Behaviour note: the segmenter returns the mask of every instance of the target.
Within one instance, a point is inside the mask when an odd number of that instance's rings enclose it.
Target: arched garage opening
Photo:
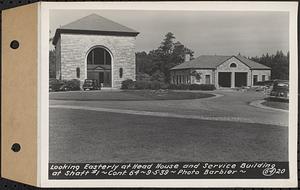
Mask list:
[[[111,55],[109,51],[102,47],[96,47],[91,50],[88,54],[87,59],[87,79],[94,79],[104,87],[112,87],[111,70],[112,59]]]

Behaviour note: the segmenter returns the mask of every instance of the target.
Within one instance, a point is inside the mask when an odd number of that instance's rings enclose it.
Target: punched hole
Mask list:
[[[20,144],[16,143],[14,143],[11,148],[11,150],[15,152],[19,152],[21,149],[21,148]]]
[[[10,44],[10,46],[12,49],[16,49],[19,48],[19,42],[17,40],[13,40]]]

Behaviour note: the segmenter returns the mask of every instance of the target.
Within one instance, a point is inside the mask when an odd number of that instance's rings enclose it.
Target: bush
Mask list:
[[[122,80],[121,89],[134,89],[135,87],[135,81],[132,80],[132,79],[128,79],[123,81]]]
[[[49,81],[49,91],[59,91],[61,86],[65,84],[63,81],[53,78],[50,78]]]
[[[151,81],[164,82],[165,81],[165,77],[164,73],[160,71],[155,71],[157,72],[153,73],[150,79]]]
[[[157,81],[154,81],[150,82],[150,89],[155,90],[162,89],[162,86],[164,83]]]
[[[53,79],[53,78],[49,80],[49,91],[74,91],[81,90],[80,87],[80,81],[76,79],[68,80],[63,80]]]
[[[215,86],[211,84],[177,84],[179,85],[174,84],[170,84],[168,88],[170,89],[181,90],[215,90]]]
[[[178,87],[179,90],[188,90],[189,88],[189,84],[179,84]]]
[[[136,89],[140,90],[147,89],[155,90],[162,89],[168,89],[169,87],[169,85],[163,82],[157,81],[143,81],[145,80],[139,81],[134,81],[130,79],[123,81],[122,84],[121,89]]]
[[[161,89],[169,89],[169,86],[171,85],[164,83],[161,84]]]
[[[189,87],[190,90],[214,90],[216,89],[214,85],[210,84],[191,84]]]
[[[67,90],[72,91],[82,90],[80,88],[80,81],[76,79],[71,79],[73,80],[69,80],[65,81],[65,85],[64,86]]]
[[[170,84],[168,88],[169,89],[177,89],[177,85],[175,84]]]
[[[188,84],[177,84],[179,85],[174,84],[170,84],[169,87],[169,89],[182,90],[188,90],[190,85]]]
[[[136,89],[150,89],[151,85],[149,84],[152,82],[146,81],[136,81],[135,86]]]
[[[136,81],[150,81],[151,78],[150,75],[149,75],[145,73],[137,73],[136,76]]]

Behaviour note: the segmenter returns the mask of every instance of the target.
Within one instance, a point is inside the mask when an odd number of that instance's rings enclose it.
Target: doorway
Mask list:
[[[87,58],[87,79],[92,79],[97,80],[97,83],[101,84],[102,87],[112,87],[111,71],[111,67],[112,59],[110,52],[104,48],[100,47],[96,47],[89,52]]]
[[[238,87],[247,86],[247,72],[235,72],[235,87]]]
[[[218,75],[218,83],[220,87],[231,87],[231,72],[219,72]]]

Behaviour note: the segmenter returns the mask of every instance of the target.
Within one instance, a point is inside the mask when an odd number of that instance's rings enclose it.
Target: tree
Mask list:
[[[151,78],[150,75],[149,75],[146,73],[137,73],[136,76],[136,80],[139,81],[150,81]]]
[[[49,53],[49,78],[56,78],[56,61],[55,50],[50,50]]]
[[[165,82],[169,83],[170,75],[170,69],[175,66],[184,62],[186,54],[188,54],[192,60],[194,52],[182,44],[178,41],[175,42],[175,37],[173,33],[168,32],[158,48],[150,51],[148,54],[144,52],[138,52],[136,55],[137,72],[146,73],[150,75],[158,75],[161,77],[153,77],[158,79],[164,78]]]
[[[136,55],[136,72],[138,73],[142,73],[151,74],[152,72],[153,67],[154,67],[151,56],[149,56],[146,52],[142,51],[144,52],[137,52]]]
[[[275,55],[265,54],[264,54],[260,57],[255,57],[249,58],[252,60],[265,65],[269,67],[271,67],[271,78],[274,79],[279,79],[288,80],[289,78],[289,53],[288,51],[286,55],[281,51],[277,51]]]
[[[174,42],[173,42],[175,38],[174,34],[170,32],[169,32],[165,35],[165,39],[161,42],[161,46],[159,48],[164,55],[166,56],[170,56],[172,54],[174,47]]]
[[[151,81],[165,82],[165,77],[164,73],[160,72],[162,71],[157,70],[151,77]]]

